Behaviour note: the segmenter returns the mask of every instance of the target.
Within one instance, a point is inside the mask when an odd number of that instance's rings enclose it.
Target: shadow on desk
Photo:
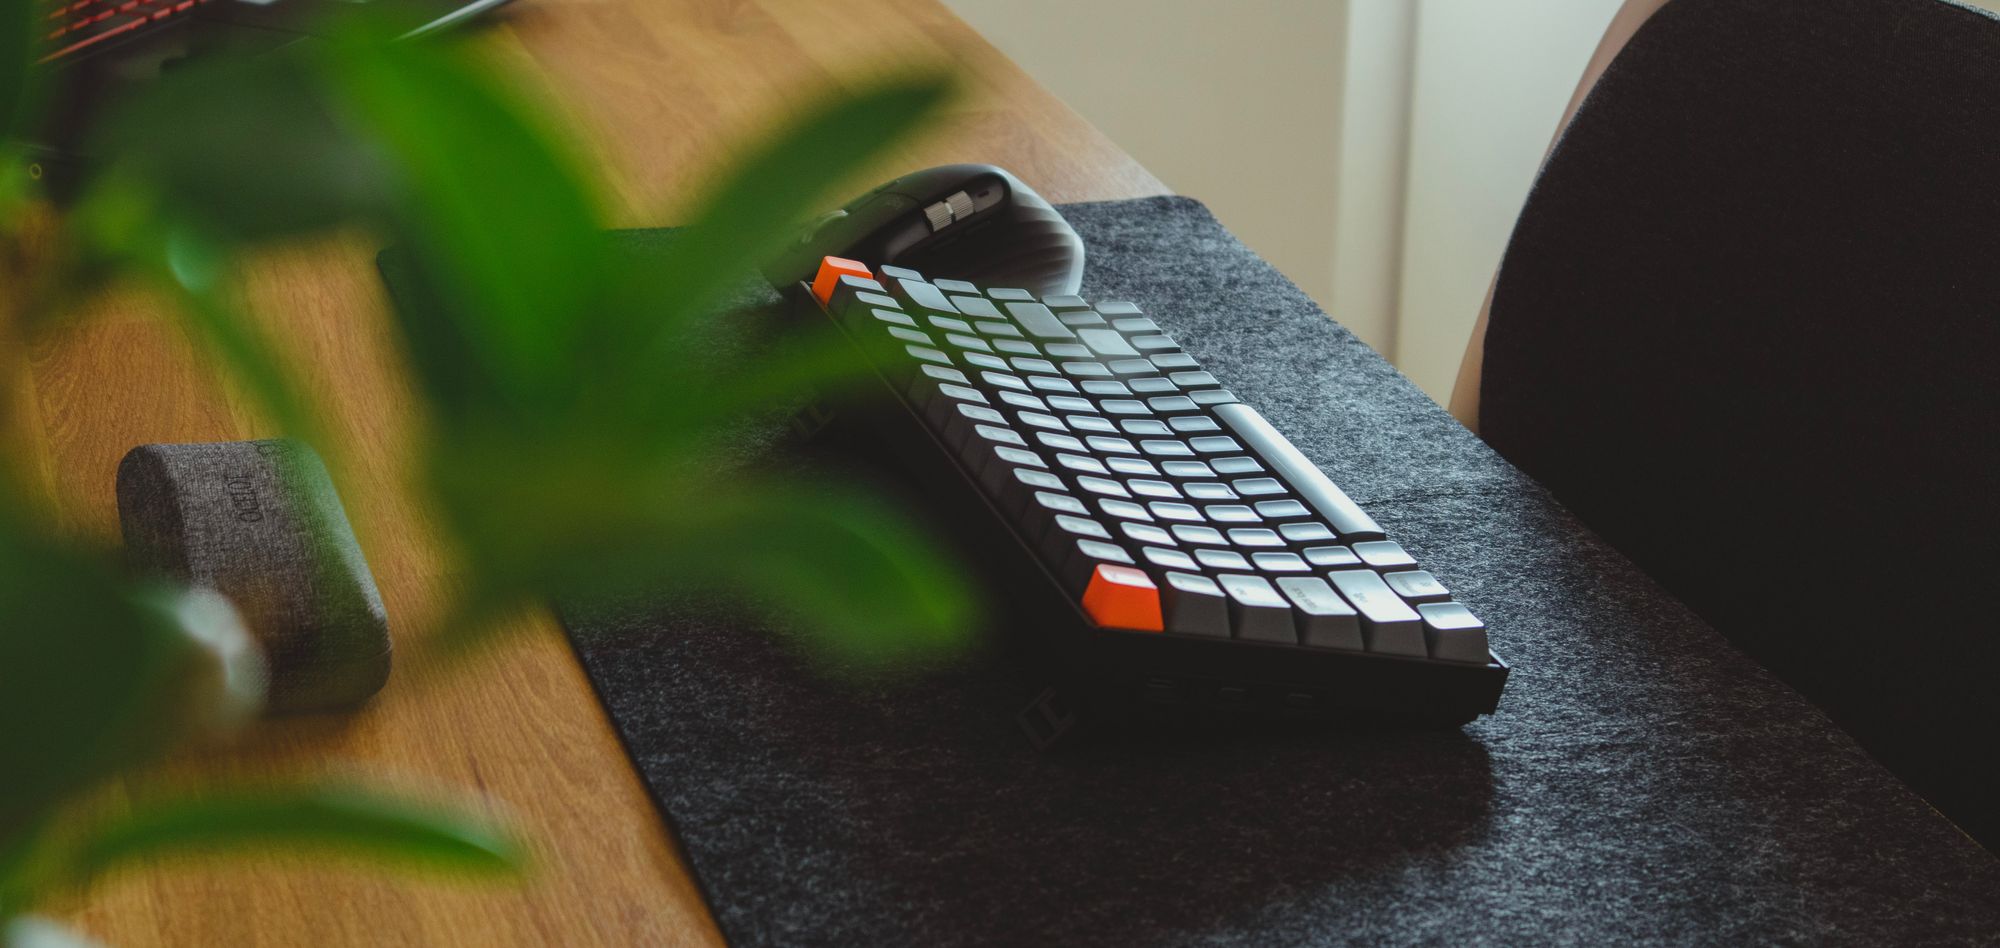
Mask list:
[[[1395,876],[1403,865],[1437,859],[1488,830],[1493,789],[1487,751],[1462,731],[1152,734],[1128,731],[1097,733],[1056,754],[1036,752],[1013,719],[1034,693],[1005,659],[978,649],[946,667],[900,681],[831,680],[766,633],[692,610],[616,622],[572,616],[580,626],[673,632],[596,635],[582,644],[633,745],[634,756],[651,777],[704,885],[729,895],[711,903],[726,934],[747,943],[875,941],[1019,943],[1126,940],[1146,932],[1184,935],[1229,927],[1231,921],[1298,900],[1342,879]],[[703,711],[686,713],[695,694]]]

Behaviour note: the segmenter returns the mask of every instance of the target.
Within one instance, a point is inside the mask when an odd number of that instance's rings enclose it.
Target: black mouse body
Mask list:
[[[1009,172],[991,165],[953,164],[913,172],[887,182],[812,222],[797,242],[766,274],[780,288],[812,277],[822,257],[830,255],[856,260],[872,266],[887,264],[915,269],[928,277],[965,280],[982,286],[1023,288],[1040,296],[1076,294],[1081,284],[1085,250],[1079,237],[1047,201]]]

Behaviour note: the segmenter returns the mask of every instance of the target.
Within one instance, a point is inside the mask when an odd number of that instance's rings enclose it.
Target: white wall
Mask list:
[[[1335,196],[1347,0],[944,0],[961,17],[1175,190],[1206,202],[1230,229],[1323,304],[1333,298]],[[1375,331],[1370,341],[1380,345],[1387,336]]]
[[[1365,340],[1393,359],[1433,396],[1444,400],[1486,285],[1556,120],[1616,0],[948,0],[959,15],[1177,191],[1204,200],[1223,222]]]
[[[1406,200],[1394,344],[1388,353],[1400,368],[1438,401],[1447,399],[1466,343],[1517,216],[1567,104],[1592,53],[1623,0],[1419,0],[1417,18]]]

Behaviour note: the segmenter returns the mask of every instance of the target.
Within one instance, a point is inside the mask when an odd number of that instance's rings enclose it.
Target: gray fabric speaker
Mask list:
[[[382,600],[324,464],[310,447],[290,439],[140,446],[126,454],[117,472],[117,503],[129,561],[139,571],[216,590],[231,600],[264,650],[270,676],[266,714],[339,710],[358,706],[382,687],[389,673],[391,645]]]

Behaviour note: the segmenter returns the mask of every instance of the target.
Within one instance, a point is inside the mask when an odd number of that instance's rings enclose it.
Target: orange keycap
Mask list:
[[[1105,627],[1158,632],[1163,631],[1162,609],[1157,587],[1144,572],[1133,568],[1100,563],[1095,569],[1082,600],[1084,609],[1098,625]]]
[[[854,260],[832,256],[825,256],[819,268],[811,288],[814,296],[824,305],[829,303],[832,292],[842,276],[852,275],[867,279],[872,279],[872,274],[866,265]]]

